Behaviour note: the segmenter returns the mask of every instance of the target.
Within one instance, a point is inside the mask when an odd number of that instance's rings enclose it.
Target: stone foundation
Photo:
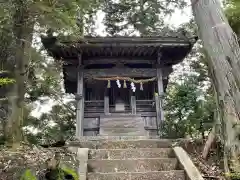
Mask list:
[[[146,133],[144,127],[144,122],[141,116],[129,115],[108,115],[100,118],[100,130],[99,135],[102,136],[146,136]]]

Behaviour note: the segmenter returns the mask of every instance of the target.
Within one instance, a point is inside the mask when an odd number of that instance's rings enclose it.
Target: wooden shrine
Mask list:
[[[160,132],[161,123],[164,119],[162,104],[163,95],[168,83],[168,77],[173,70],[172,66],[182,61],[191,50],[197,38],[177,37],[85,37],[78,41],[74,41],[60,40],[56,37],[42,37],[42,42],[49,54],[55,59],[63,62],[62,66],[64,78],[64,84],[66,93],[71,93],[76,94],[77,107],[76,128],[76,133],[77,137],[83,136],[112,135],[156,135]]]

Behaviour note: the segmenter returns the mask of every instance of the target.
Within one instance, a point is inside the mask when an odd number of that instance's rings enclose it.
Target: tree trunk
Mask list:
[[[26,2],[21,0],[16,0],[15,5],[16,11],[13,17],[13,21],[14,23],[13,27],[13,31],[16,43],[15,52],[15,60],[16,64],[14,72],[15,78],[15,83],[9,98],[11,106],[11,110],[8,121],[8,145],[14,148],[19,146],[21,141],[23,140],[22,128],[24,117],[24,98],[26,90],[25,86],[27,82],[28,62],[29,59],[27,50],[30,48],[32,39],[33,25],[30,21],[29,17],[28,8]]]
[[[235,172],[240,172],[240,161],[238,158],[240,154],[240,139],[239,141],[240,133],[240,86],[240,66],[239,62],[240,56],[240,51],[238,42],[235,34],[230,27],[222,9],[219,0],[191,0],[192,4],[192,7],[196,22],[198,26],[200,37],[203,41],[204,47],[207,52],[208,56],[210,57],[208,63],[213,73],[214,84],[216,88],[218,95],[222,116],[224,124],[221,124],[226,127],[225,140],[225,145],[229,152],[229,160],[231,160],[231,169]]]

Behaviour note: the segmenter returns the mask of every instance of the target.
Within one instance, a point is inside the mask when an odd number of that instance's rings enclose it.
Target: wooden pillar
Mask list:
[[[137,113],[136,110],[136,97],[135,96],[131,96],[131,104],[132,114],[136,114]]]
[[[84,88],[83,73],[83,69],[81,65],[82,65],[82,59],[81,55],[78,56],[79,64],[78,69],[77,86],[77,92],[76,97],[75,97],[77,102],[76,123],[76,136],[77,138],[83,136],[83,132],[84,128],[83,126],[84,116]]]
[[[109,114],[109,95],[108,97],[105,93],[104,100],[104,111],[105,115]]]
[[[109,93],[110,95],[109,90],[106,86],[105,88],[104,93],[104,114],[106,115],[110,113],[110,112],[109,108],[110,110],[109,102],[110,104],[109,99]]]
[[[163,98],[164,92],[163,85],[162,70],[163,69],[157,69],[157,73],[158,79],[157,84],[158,82],[158,94],[159,98],[160,102],[159,100],[161,112],[161,118],[162,122],[164,119],[163,104]]]
[[[161,57],[161,53],[159,51],[157,61],[157,81],[158,93],[156,98],[155,96],[156,101],[156,105],[157,119],[158,129],[159,127],[161,132],[161,130],[162,124],[164,120],[163,103],[163,97],[164,93],[163,84],[163,77],[162,68],[160,66]]]
[[[159,134],[159,130],[161,129],[159,129],[161,126],[161,113],[160,106],[158,105],[160,105],[159,101],[160,99],[158,95],[159,94],[155,95],[155,99],[156,113],[156,119],[157,123],[156,121],[158,132]]]

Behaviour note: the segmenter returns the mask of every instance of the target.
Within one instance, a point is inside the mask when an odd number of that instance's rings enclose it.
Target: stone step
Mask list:
[[[170,148],[141,148],[137,149],[96,149],[98,150],[91,149],[89,152],[89,159],[125,159],[144,158],[162,158],[173,157],[173,150]]]
[[[102,135],[108,135],[112,136],[116,135],[129,136],[141,136],[146,134],[146,132],[144,128],[143,126],[143,128],[135,127],[100,127],[100,131],[99,134]]]
[[[136,159],[116,160],[88,160],[88,172],[104,172],[102,173],[111,172],[138,172],[159,171],[166,171],[175,170],[177,167],[178,163],[177,159],[173,158],[146,158],[142,159]]]
[[[91,141],[95,140],[93,141],[100,140],[137,140],[152,139],[160,139],[160,137],[158,136],[81,136],[81,137],[77,139],[80,141]]]
[[[88,180],[185,180],[185,175],[183,170],[176,170],[172,171],[164,171],[146,172],[140,172],[122,173],[88,173]]]
[[[170,140],[158,139],[144,139],[142,140],[116,140],[118,141],[110,140],[105,140],[87,141],[73,141],[69,142],[67,146],[76,147],[86,148],[93,149],[117,149],[136,148],[170,148],[172,144],[172,141]]]

